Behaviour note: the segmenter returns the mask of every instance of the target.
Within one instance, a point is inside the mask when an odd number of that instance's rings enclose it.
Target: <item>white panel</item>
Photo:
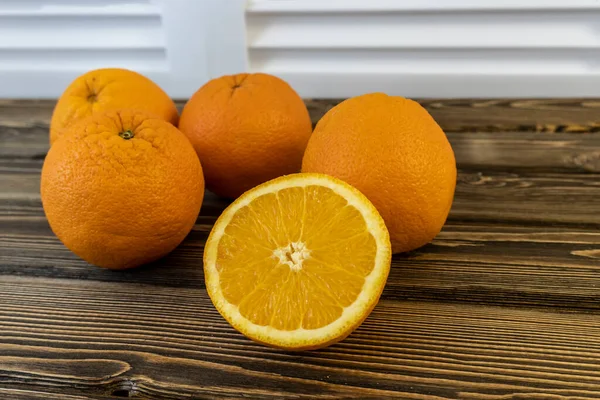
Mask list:
[[[173,97],[184,98],[190,97],[197,89],[209,79],[226,74],[244,71],[247,69],[247,52],[245,38],[246,29],[244,16],[246,0],[162,0],[163,4],[164,20],[167,32],[167,47],[171,70],[169,75],[170,79],[167,85],[169,92]]]
[[[118,1],[114,0],[86,0],[82,1],[68,0],[36,0],[6,1],[0,2],[0,97],[57,97],[77,75],[92,69],[104,67],[122,67],[137,70],[153,78],[164,79],[168,72],[165,33],[160,8],[149,0]]]
[[[245,0],[102,0],[0,0],[0,98],[58,97],[69,83],[77,76],[91,69],[107,67],[121,67],[138,71],[153,79],[174,98],[187,98],[210,78],[227,73],[246,70],[247,56],[245,38]]]
[[[600,92],[600,2],[579,0],[564,1],[544,0],[517,1],[417,0],[394,1],[388,0],[301,1],[253,0],[247,10],[249,64],[251,70],[268,72],[285,78],[305,97],[345,97],[372,91],[381,91],[413,97],[494,97],[597,96]]]

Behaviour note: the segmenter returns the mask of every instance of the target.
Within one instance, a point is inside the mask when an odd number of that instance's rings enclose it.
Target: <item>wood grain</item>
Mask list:
[[[423,101],[443,128],[447,131],[459,164],[463,168],[478,168],[510,170],[527,168],[541,170],[593,172],[600,172],[600,133],[591,135],[574,135],[567,132],[598,132],[596,121],[600,121],[600,101],[514,101],[460,101]],[[0,101],[0,157],[5,160],[28,158],[35,160],[42,160],[49,147],[47,132],[50,115],[54,103],[49,101],[30,102],[29,101]],[[313,119],[317,119],[335,102],[329,101],[307,101]],[[522,130],[518,132],[487,133],[490,123],[502,130]],[[534,132],[540,130],[566,132],[549,135],[541,135]],[[527,126],[530,132],[522,132]],[[571,126],[562,130],[561,126]],[[584,127],[579,130],[574,126]],[[501,121],[512,121],[511,124]],[[556,122],[549,125],[548,121]]]
[[[600,396],[600,322],[597,315],[574,313],[565,314],[496,307],[414,302],[382,301],[365,324],[346,341],[323,351],[304,353],[287,353],[254,344],[235,332],[217,313],[201,288],[180,288],[176,291],[132,282],[115,284],[108,291],[105,283],[41,278],[37,279],[11,277],[0,282],[0,298],[12,300],[0,310],[0,380],[17,382],[20,389],[50,388],[61,393],[104,394],[113,388],[128,387],[131,393],[140,398],[181,398],[185,396],[353,398],[395,397],[421,399],[498,399],[552,396],[557,399]]]
[[[583,133],[600,131],[600,101],[595,99],[520,99],[516,100],[462,99],[458,100],[444,99],[432,99],[428,100],[418,100],[431,114],[445,131],[458,132],[495,132],[518,131]],[[314,124],[331,108],[342,100],[307,100],[306,102]]]
[[[465,301],[499,305],[524,305],[584,309],[600,309],[600,294],[596,288],[600,264],[596,255],[600,248],[600,180],[596,174],[532,174],[526,175],[461,173],[452,210],[444,230],[433,243],[408,254],[394,256],[393,269],[383,298],[403,300],[409,299],[457,302]],[[139,270],[116,273],[90,267],[67,250],[53,235],[44,216],[39,197],[39,173],[22,172],[18,174],[0,174],[0,185],[11,189],[0,196],[0,222],[4,228],[0,233],[0,274],[121,282],[127,282],[133,279],[141,283],[179,287],[203,287],[203,276],[195,273],[201,261],[204,242],[218,215],[229,203],[211,194],[207,194],[199,219],[191,234],[179,248],[165,259]],[[580,207],[572,207],[574,201]]]
[[[578,135],[567,133],[543,134],[532,132],[504,132],[500,133],[478,132],[448,132],[447,136],[452,145],[459,167],[465,170],[495,170],[508,172],[524,170],[543,172],[575,172],[584,173],[591,172],[600,173],[600,133]],[[44,126],[22,127],[4,127],[0,126],[0,171],[5,171],[9,168],[17,172],[24,168],[35,169],[39,168],[49,147],[48,136],[48,128]]]
[[[81,395],[68,395],[64,393],[55,393],[49,392],[43,389],[34,390],[6,389],[0,388],[0,398],[4,398],[12,400],[108,400],[123,397],[128,397],[129,392],[125,391],[115,391],[117,396],[112,395],[108,396],[100,395],[98,394],[93,396]]]
[[[407,300],[461,302],[496,305],[523,305],[580,310],[600,310],[600,293],[598,289],[598,275],[600,271],[600,234],[599,230],[503,226],[496,224],[469,224],[449,223],[432,243],[411,253],[394,256],[391,272],[383,298],[389,300]],[[182,245],[163,260],[133,271],[114,272],[91,267],[71,253],[55,238],[43,218],[21,220],[22,229],[6,234],[0,234],[0,281],[5,276],[26,276],[107,282],[135,282],[152,285],[176,288],[204,288],[204,279],[201,268],[203,246],[212,225],[211,217],[202,217]]]
[[[54,102],[0,100],[0,399],[117,399],[127,397],[146,399],[265,398],[365,398],[509,400],[600,399],[600,162],[599,101],[591,100],[442,100],[422,101],[447,132],[460,168],[454,205],[444,229],[430,245],[393,258],[392,270],[380,304],[362,327],[342,343],[318,352],[288,353],[256,345],[236,332],[219,316],[206,294],[201,261],[204,244],[212,225],[228,202],[208,194],[194,229],[181,246],[164,259],[133,271],[109,271],[87,265],[67,250],[52,233],[45,218],[39,196],[39,175],[48,146],[48,123]],[[315,121],[332,102],[306,101]]]
[[[496,132],[519,131],[580,133],[591,132],[600,132],[600,99],[517,99],[513,100],[501,99],[492,100],[486,99],[428,99],[418,101],[429,111],[445,131],[460,132]],[[55,102],[51,100],[0,100],[0,119],[6,127],[24,127],[47,126],[49,122]],[[329,100],[305,99],[313,123],[317,122],[327,111],[342,100]],[[186,100],[177,100],[176,105],[181,111]]]
[[[460,172],[458,177],[455,200],[448,220],[457,221],[516,222],[520,224],[534,224],[542,226],[557,225],[569,225],[596,228],[600,227],[600,203],[598,199],[600,192],[600,174],[523,173],[519,174],[496,172]],[[9,188],[0,195],[0,214],[0,218],[17,215],[24,216],[43,216],[39,192],[39,172],[32,170],[27,172],[13,173],[7,172],[0,174],[0,187]],[[202,216],[218,216],[228,202],[208,193],[203,204]],[[575,200],[580,207],[571,206]]]
[[[579,173],[600,172],[600,133],[576,135],[565,133],[544,134],[529,132],[507,132],[497,133],[475,132],[448,132],[447,136],[452,146],[459,167],[464,170],[477,170],[511,172],[527,171],[550,172],[574,172]]]

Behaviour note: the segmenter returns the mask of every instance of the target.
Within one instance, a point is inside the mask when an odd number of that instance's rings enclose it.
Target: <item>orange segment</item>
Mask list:
[[[343,339],[361,324],[376,304],[385,284],[390,265],[391,247],[388,234],[383,221],[371,203],[357,190],[337,179],[320,174],[297,174],[282,177],[263,184],[244,194],[223,213],[214,226],[205,248],[204,265],[208,293],[219,312],[238,330],[254,340],[273,346],[289,349],[309,349],[323,347]]]

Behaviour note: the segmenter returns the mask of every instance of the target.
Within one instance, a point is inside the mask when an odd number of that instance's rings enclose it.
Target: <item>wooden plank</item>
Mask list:
[[[395,397],[417,399],[597,398],[600,394],[600,320],[596,314],[572,313],[567,314],[497,307],[414,302],[382,301],[361,328],[342,343],[318,352],[290,353],[267,348],[249,341],[233,330],[212,306],[204,290],[197,288],[168,288],[132,283],[85,283],[58,279],[10,277],[0,280],[0,373],[4,389],[30,389],[57,387],[69,395],[112,394],[118,384],[129,388],[129,394],[139,398],[226,397],[371,398]]]
[[[448,221],[457,222],[473,221],[496,222],[549,226],[558,224],[597,229],[600,225],[600,174],[525,173],[484,172],[466,172],[460,171],[458,178],[454,202]],[[0,174],[0,188],[7,188],[0,193],[0,218],[18,215],[24,217],[42,215],[39,187],[39,171],[32,169],[25,172]],[[217,216],[228,203],[209,193],[205,198],[201,214],[205,216]],[[10,225],[18,229],[19,220]],[[579,206],[573,207],[575,201]]]
[[[459,173],[454,202],[450,215],[450,221],[481,221],[503,223],[526,224],[547,226],[568,225],[587,226],[598,230],[600,223],[600,203],[598,199],[600,192],[600,174],[572,174],[530,173],[513,174],[502,172]]]
[[[432,115],[443,129],[447,132],[495,132],[518,131],[583,133],[600,131],[600,101],[596,99],[500,99],[493,100],[483,99],[432,99],[419,101]],[[342,100],[306,100],[313,123],[317,122],[327,111]]]
[[[576,135],[567,133],[506,132],[498,133],[474,132],[450,132],[446,134],[453,147],[459,167],[463,169],[476,169],[514,171],[526,170],[564,172],[600,172],[600,133]],[[16,127],[0,126],[0,171],[5,171],[10,168],[18,172],[20,168],[25,168],[41,164],[49,147],[47,127],[37,125],[28,127]]]
[[[459,133],[447,133],[455,153],[459,166],[464,169],[476,169],[519,170],[526,169],[542,171],[585,172],[600,172],[600,134],[575,135],[571,134],[541,134],[526,132],[486,133]],[[16,172],[21,168],[29,168],[33,166],[40,166],[49,147],[46,129],[32,129],[0,128],[0,138],[2,145],[0,149],[0,168],[5,171],[11,168]]]
[[[445,131],[460,132],[486,132],[524,131],[547,132],[566,132],[579,133],[600,131],[600,99],[428,99],[419,101],[432,115]],[[0,121],[7,126],[22,126],[48,125],[55,102],[51,100],[0,100]],[[307,99],[306,103],[313,123],[317,122],[325,112],[342,100],[329,100]],[[176,104],[180,110],[184,107],[185,100],[177,100]]]
[[[30,390],[12,389],[0,388],[0,398],[3,398],[13,400],[115,400],[114,396],[94,395],[91,397],[88,395],[69,395],[62,392],[51,392],[52,389],[45,388],[38,390]],[[128,392],[123,392],[115,391],[116,395],[120,397],[127,397]]]
[[[600,172],[600,133],[576,135],[567,133],[555,133],[511,132],[494,133],[478,132],[452,132],[447,135],[454,151],[458,166],[464,170],[494,170],[508,172],[514,171],[567,172],[583,173],[590,172]]]
[[[48,126],[50,121],[53,109],[56,102],[53,100],[32,100],[28,99],[22,100],[4,99],[0,99],[0,125],[12,127],[28,127],[36,125]]]
[[[430,244],[407,254],[395,255],[392,262],[392,270],[382,298],[392,300],[438,301],[500,305],[521,305],[541,307],[600,310],[600,294],[597,287],[597,277],[600,270],[600,230],[503,226],[496,224],[464,224],[448,223],[438,237]],[[17,220],[19,227],[0,232],[0,282],[4,277],[27,276],[121,283],[129,282],[178,288],[204,288],[204,277],[202,271],[202,250],[215,217],[201,217],[187,239],[172,253],[162,260],[135,270],[116,272],[90,266],[66,249],[51,232],[44,217],[0,220],[11,225]]]
[[[10,160],[22,158],[26,158],[34,160],[43,160],[49,148],[49,134],[48,126],[44,125],[20,126],[12,126],[6,125],[7,121],[0,119],[0,158]]]

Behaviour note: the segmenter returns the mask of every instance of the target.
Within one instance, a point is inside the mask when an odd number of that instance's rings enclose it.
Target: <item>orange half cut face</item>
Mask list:
[[[253,340],[275,347],[298,350],[320,348],[342,340],[361,324],[377,303],[388,276],[391,258],[390,239],[383,220],[369,200],[353,187],[335,178],[318,174],[294,174],[275,179],[246,192],[226,209],[214,225],[205,248],[204,267],[207,290],[216,308],[233,327]]]

